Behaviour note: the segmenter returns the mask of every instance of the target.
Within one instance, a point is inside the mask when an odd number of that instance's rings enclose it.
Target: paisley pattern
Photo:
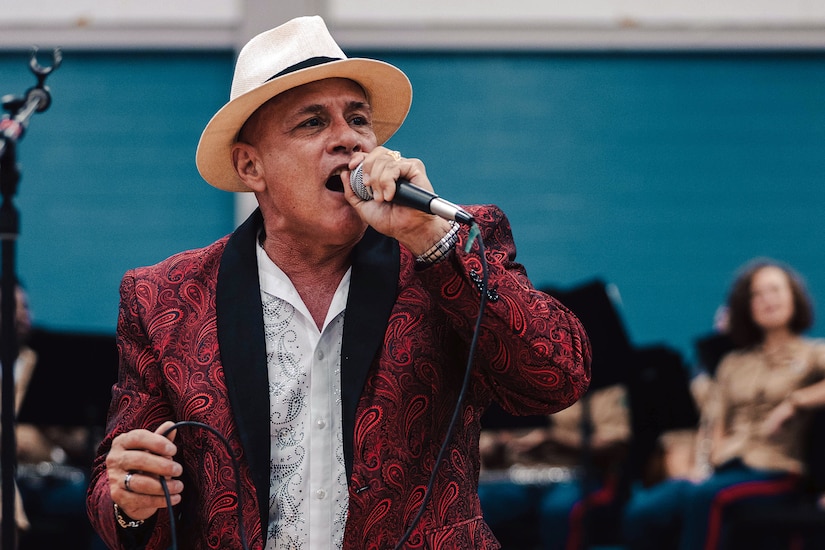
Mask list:
[[[480,293],[470,271],[481,272],[481,263],[472,251],[423,270],[416,270],[413,257],[403,251],[398,297],[390,318],[383,348],[372,368],[361,398],[355,433],[355,460],[352,486],[369,488],[359,493],[350,492],[350,508],[344,548],[377,549],[392,548],[418,511],[458,396],[478,308]],[[493,399],[514,414],[548,414],[570,405],[585,391],[589,381],[590,347],[580,322],[562,304],[533,288],[522,265],[515,262],[515,249],[507,220],[499,209],[478,207],[470,209],[481,227],[488,260],[490,288],[495,288],[499,300],[488,302],[471,382],[448,453],[439,470],[426,511],[405,548],[447,549],[466,548],[498,548],[498,543],[484,522],[477,498],[478,442],[481,415]],[[462,230],[457,250],[462,250],[468,233]]]
[[[117,434],[138,427],[153,429],[166,420],[202,422],[214,428],[230,441],[232,455],[242,457],[243,453],[227,395],[218,345],[215,311],[215,286],[209,275],[215,276],[225,238],[208,249],[181,253],[154,267],[137,269],[126,274],[121,284],[121,299],[118,325],[119,379],[113,390],[107,433],[95,462],[88,502],[91,520],[111,548],[124,547],[108,512],[112,508],[105,468],[105,454]],[[179,448],[178,460],[184,464],[184,494],[178,521],[179,541],[198,540],[198,544],[181,543],[188,548],[238,548],[236,480],[229,453],[215,436],[207,431],[182,426],[175,438]],[[255,492],[245,465],[241,459],[245,525],[248,539],[261,542],[261,529]],[[170,545],[167,514],[158,514],[148,548],[166,548]]]
[[[275,350],[267,353],[267,367],[277,373],[275,380],[270,379],[269,393],[271,402],[281,403],[269,417],[273,432],[272,441],[277,451],[270,459],[270,509],[272,516],[268,529],[269,536],[282,540],[289,540],[289,533],[299,531],[307,523],[301,514],[301,502],[305,495],[296,494],[301,485],[307,452],[304,435],[308,432],[307,426],[297,420],[301,415],[301,409],[307,406],[309,399],[309,373],[301,368],[301,358],[295,355],[301,351],[293,349],[297,338],[293,322],[296,310],[290,303],[262,291],[264,319],[264,333],[267,340],[267,349]],[[288,546],[297,550],[301,547],[296,536],[296,540],[290,540]]]
[[[392,549],[418,512],[459,393],[479,305],[479,290],[469,272],[482,273],[476,249],[463,253],[468,230],[462,229],[458,246],[448,261],[417,270],[412,254],[402,248],[397,297],[389,318],[382,348],[374,358],[357,406],[344,549]],[[481,415],[493,399],[515,414],[549,414],[573,404],[585,391],[589,382],[590,346],[581,324],[562,304],[533,288],[522,265],[515,262],[515,247],[506,217],[498,208],[468,207],[480,227],[489,266],[489,281],[499,298],[487,304],[469,388],[446,457],[440,467],[427,508],[405,547],[426,549],[495,548],[500,547],[483,520],[476,490],[479,466],[478,443]],[[213,426],[230,440],[233,453],[241,457],[244,526],[255,549],[262,549],[263,537],[256,492],[270,489],[254,486],[230,405],[217,340],[215,297],[217,269],[226,242],[224,238],[206,249],[181,253],[155,266],[131,271],[123,278],[118,333],[120,377],[114,389],[107,433],[94,469],[89,496],[90,519],[110,547],[122,547],[112,516],[104,456],[115,435],[136,427],[153,428],[165,420],[197,420]],[[186,479],[178,534],[183,548],[239,548],[233,504],[237,500],[227,451],[210,434],[182,429],[178,435]],[[146,548],[159,549],[169,547],[168,520],[160,513]]]

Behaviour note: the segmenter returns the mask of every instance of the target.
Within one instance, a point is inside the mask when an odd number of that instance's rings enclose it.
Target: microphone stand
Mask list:
[[[15,271],[15,246],[19,231],[19,213],[12,201],[21,175],[16,162],[16,144],[23,136],[32,115],[47,109],[50,103],[49,89],[45,85],[45,78],[60,65],[63,56],[58,48],[53,51],[53,64],[49,67],[41,67],[37,61],[37,48],[31,54],[29,65],[39,83],[27,91],[24,97],[4,96],[2,100],[3,108],[10,113],[0,118],[0,192],[2,196],[0,207],[0,228],[2,276],[0,280],[0,360],[2,364],[2,406],[0,421],[0,469],[2,476],[2,533],[0,539],[0,548],[16,549],[15,479],[16,463],[14,365],[17,359],[19,350],[15,321],[17,301],[16,297],[17,277]]]
[[[594,430],[590,395],[585,395],[579,400],[582,405],[581,430],[581,477],[580,482],[582,514],[581,535],[579,546],[577,550],[587,550],[590,546],[589,540],[590,508],[589,498],[594,491],[594,471],[592,445],[592,441]]]

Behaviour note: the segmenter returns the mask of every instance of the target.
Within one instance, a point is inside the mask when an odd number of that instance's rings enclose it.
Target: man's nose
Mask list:
[[[347,152],[356,152],[362,149],[363,136],[345,120],[336,120],[332,127],[332,137],[331,145],[334,150],[344,150]]]

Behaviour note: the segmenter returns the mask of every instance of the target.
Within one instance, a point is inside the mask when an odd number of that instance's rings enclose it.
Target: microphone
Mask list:
[[[460,207],[426,190],[411,183],[405,179],[401,178],[396,182],[397,188],[392,203],[416,209],[423,212],[436,215],[448,220],[453,220],[470,226],[474,221],[472,215]],[[350,184],[354,193],[363,200],[368,201],[373,199],[372,190],[363,183],[363,162],[353,170],[350,176]]]

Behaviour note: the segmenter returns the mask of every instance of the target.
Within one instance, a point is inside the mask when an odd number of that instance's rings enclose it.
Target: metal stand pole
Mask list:
[[[11,550],[17,549],[15,502],[16,445],[15,432],[16,419],[14,367],[19,352],[15,320],[17,276],[16,271],[16,242],[19,235],[19,212],[12,202],[21,176],[16,161],[16,143],[23,137],[31,115],[45,110],[50,104],[49,90],[44,84],[46,76],[59,65],[62,58],[59,50],[54,50],[52,66],[43,68],[38,64],[35,49],[30,58],[30,68],[37,77],[38,85],[28,90],[24,98],[3,97],[3,106],[11,115],[0,118],[0,192],[2,196],[0,207],[0,227],[2,276],[0,280],[0,360],[2,364],[2,377],[0,421],[0,470],[2,474],[2,532],[0,536],[0,548]]]

